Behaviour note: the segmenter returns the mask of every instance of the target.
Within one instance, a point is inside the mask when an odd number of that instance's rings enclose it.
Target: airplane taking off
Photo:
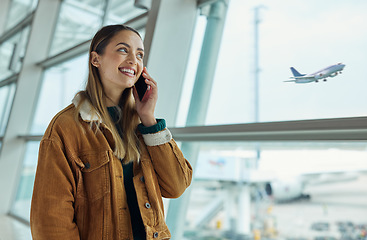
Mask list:
[[[290,78],[291,79],[283,82],[287,82],[304,83],[317,82],[321,79],[323,79],[323,81],[327,81],[327,77],[334,77],[341,73],[345,66],[345,64],[339,63],[327,67],[316,72],[311,74],[300,74],[296,69],[292,67],[290,68],[294,76]]]

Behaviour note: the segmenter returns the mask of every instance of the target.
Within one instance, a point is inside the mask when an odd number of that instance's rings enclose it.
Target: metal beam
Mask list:
[[[311,120],[293,121],[277,122],[261,123],[239,124],[230,125],[208,126],[203,126],[176,128],[169,128],[176,141],[186,141],[193,142],[208,141],[212,142],[221,141],[298,141],[306,140],[325,141],[341,140],[339,141],[367,141],[367,117],[356,117],[354,118],[343,118],[329,119]],[[29,141],[40,141],[43,135],[21,135],[17,137]]]
[[[319,141],[330,140],[367,140],[367,117],[357,117],[353,118],[322,119],[316,120],[290,121],[262,123],[241,124],[212,126],[201,126],[178,128],[170,128],[170,130],[177,141],[285,141],[283,140],[292,141],[315,140]]]
[[[43,136],[44,135],[21,135],[17,137],[21,139],[22,139],[28,142],[29,141],[41,141]]]
[[[37,66],[39,66],[43,68],[48,68],[61,63],[67,60],[82,55],[80,54],[88,53],[91,40],[90,40],[83,42],[61,53],[54,56],[48,58],[42,61],[37,63]]]
[[[19,32],[25,27],[29,25],[32,21],[34,16],[34,12],[33,12],[29,14],[20,22],[20,23],[4,32],[1,36],[0,39],[0,43],[4,42],[5,41],[11,37],[15,34]]]
[[[0,88],[4,86],[8,85],[17,81],[19,74],[15,74],[5,79],[0,81]]]

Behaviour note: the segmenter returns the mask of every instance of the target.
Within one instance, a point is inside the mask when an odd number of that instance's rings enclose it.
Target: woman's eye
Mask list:
[[[140,53],[137,55],[139,59],[140,57],[142,60],[144,55],[141,53]]]
[[[118,51],[122,52],[127,53],[127,49],[125,48],[120,48]]]

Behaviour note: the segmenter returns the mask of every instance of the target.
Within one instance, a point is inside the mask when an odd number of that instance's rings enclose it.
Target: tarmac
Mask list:
[[[310,186],[306,187],[305,193],[310,195],[310,199],[303,199],[281,204],[275,204],[271,213],[276,223],[277,235],[277,239],[367,239],[367,237],[363,235],[366,229],[367,223],[367,175],[361,175],[356,181],[342,182]]]

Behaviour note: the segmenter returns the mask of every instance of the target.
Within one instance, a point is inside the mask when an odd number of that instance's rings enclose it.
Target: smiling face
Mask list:
[[[127,88],[132,88],[143,70],[143,63],[144,49],[142,40],[135,32],[128,30],[122,30],[112,37],[102,53],[98,54],[96,51],[91,52],[91,61],[92,65],[98,68],[99,73],[105,93],[109,98],[116,99],[117,96],[121,96],[122,92]]]

